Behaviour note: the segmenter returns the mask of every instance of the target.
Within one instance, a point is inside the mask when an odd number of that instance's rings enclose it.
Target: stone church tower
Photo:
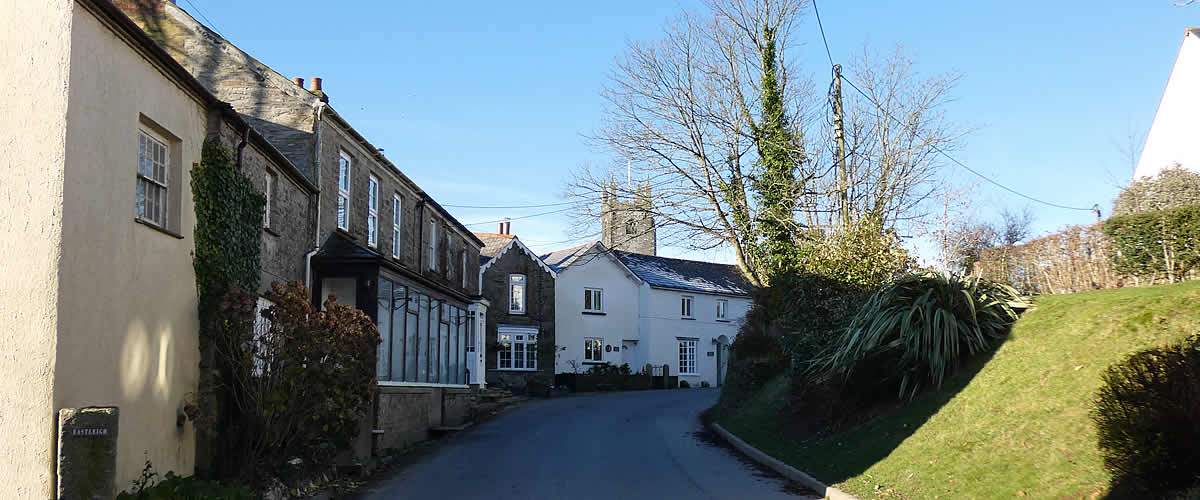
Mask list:
[[[655,223],[652,211],[651,193],[649,184],[639,187],[632,200],[618,196],[615,184],[611,183],[603,190],[601,204],[602,242],[607,248],[645,255],[656,255],[657,248]]]

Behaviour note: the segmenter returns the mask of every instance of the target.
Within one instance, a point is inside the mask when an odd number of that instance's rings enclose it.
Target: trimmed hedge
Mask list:
[[[1166,275],[1173,281],[1185,275],[1200,263],[1200,204],[1184,207],[1112,217],[1104,224],[1104,230],[1112,245],[1113,265],[1118,272],[1139,276]]]
[[[1098,443],[1105,467],[1113,476],[1114,489],[1130,490],[1148,497],[1194,486],[1200,478],[1200,335],[1194,335],[1180,343],[1160,348],[1141,351],[1108,368],[1091,414],[1098,430]]]

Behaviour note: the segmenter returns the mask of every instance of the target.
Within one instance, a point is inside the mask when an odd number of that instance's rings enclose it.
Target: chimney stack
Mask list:
[[[498,234],[504,234],[505,226],[504,228],[505,224],[504,222],[498,222],[498,226],[497,231]]]
[[[503,234],[507,235],[511,235],[511,222],[507,217],[504,223],[504,232]]]
[[[300,88],[304,88],[304,79],[299,77],[294,77],[292,80],[294,84],[300,87]]]
[[[322,77],[313,77],[311,80],[312,84],[311,91],[322,91]]]

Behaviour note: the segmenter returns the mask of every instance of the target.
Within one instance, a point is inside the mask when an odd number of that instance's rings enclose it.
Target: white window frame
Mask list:
[[[698,339],[694,338],[677,338],[679,347],[679,364],[678,369],[679,375],[699,375],[696,355]]]
[[[378,212],[379,182],[377,177],[370,175],[368,182],[368,203],[367,226],[367,239],[368,246],[374,248],[378,246]]]
[[[465,246],[464,247],[460,254],[460,258],[462,270],[462,286],[465,290],[469,286],[468,282],[467,261],[467,252]]]
[[[265,200],[263,222],[263,228],[272,228],[272,215],[276,188],[278,180],[277,174],[268,168],[265,172],[265,179],[264,196]]]
[[[528,278],[525,274],[513,273],[508,275],[508,313],[514,315],[524,315],[527,311],[527,306]],[[515,287],[520,287],[521,291],[519,304],[514,304],[513,295]],[[520,306],[514,309],[514,305]]]
[[[584,363],[604,363],[603,357],[604,349],[604,339],[599,337],[584,337]]]
[[[438,224],[436,219],[430,219],[430,237],[429,260],[428,264],[430,269],[435,271],[439,268],[437,267],[438,253]]]
[[[169,223],[170,189],[169,180],[171,156],[170,141],[161,135],[144,127],[139,127],[138,167],[136,173],[135,208],[135,217],[156,227],[166,229]],[[152,217],[151,203],[155,204],[158,211],[158,217]],[[150,159],[146,157],[147,151],[154,146],[155,152]],[[142,203],[138,203],[136,191],[143,191]],[[152,192],[157,193],[158,198],[152,203]],[[161,150],[161,162],[157,156],[158,150]],[[148,167],[148,171],[143,170],[143,163]]]
[[[337,211],[336,215],[338,228],[345,230],[349,229],[352,179],[352,158],[344,151],[339,151],[338,178],[338,186],[336,203]]]
[[[507,371],[537,371],[537,337],[539,333],[537,328],[500,326],[497,330],[497,340],[499,344],[497,351],[497,369]],[[521,346],[521,363],[517,363],[518,359],[518,351],[517,346]],[[507,366],[505,366],[503,354],[509,354]],[[529,358],[532,352],[532,359]]]
[[[681,297],[681,318],[694,319],[694,296],[685,295]]]
[[[402,226],[403,200],[398,194],[393,194],[392,231],[392,246],[391,253],[393,258],[400,258],[399,249],[401,230]]]
[[[716,304],[716,309],[715,318],[718,320],[727,320],[728,306],[728,300],[724,299],[717,299]]]
[[[604,313],[604,290],[601,288],[596,288],[584,287],[584,293],[583,312]]]

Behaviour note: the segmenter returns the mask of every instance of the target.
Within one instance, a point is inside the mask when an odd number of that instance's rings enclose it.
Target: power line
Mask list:
[[[221,34],[214,22],[205,15],[197,5],[190,0],[185,0],[196,12],[199,16],[207,22],[209,27],[220,36],[224,39],[224,34]]]
[[[526,205],[504,206],[487,206],[465,205],[456,205],[442,204],[441,207],[452,208],[479,209],[513,209],[536,208],[540,208],[569,205],[579,203],[578,201],[571,201],[567,202],[551,203],[546,204]]]
[[[813,8],[818,24],[818,25],[825,49],[828,58],[831,66],[835,65],[832,59],[830,48],[828,44],[819,13],[816,0],[813,0]]]
[[[565,212],[573,209],[573,207],[570,207],[561,209],[529,215],[493,220],[468,223],[462,224],[465,226],[474,226],[486,224],[490,224],[507,221],[524,219],[549,215]]]
[[[929,147],[956,165],[1000,188],[1011,193],[1034,202],[1060,209],[1093,212],[1099,212],[1099,205],[1086,208],[1068,206],[1042,200],[1020,192],[1001,183],[971,168],[964,163],[955,158],[936,145],[931,143]],[[904,122],[884,110],[881,104],[862,90],[850,80],[842,76],[841,80],[848,84],[861,95],[872,103],[885,116],[903,126]],[[835,79],[837,76],[836,66],[832,59],[830,50],[817,7],[816,0],[813,0],[813,7],[817,20],[820,33],[830,64],[835,67]]]
[[[1061,209],[1091,212],[1097,210],[1096,206],[1086,208],[1067,206],[1039,199],[1029,195],[1024,194],[997,181],[970,167],[952,156],[936,145],[931,143],[930,148],[937,152],[955,164],[988,182],[1004,190],[1034,202]],[[887,112],[880,103],[863,91],[849,79],[843,77],[843,81],[848,84],[861,95],[875,105],[878,111],[888,118],[902,125],[905,123]]]

